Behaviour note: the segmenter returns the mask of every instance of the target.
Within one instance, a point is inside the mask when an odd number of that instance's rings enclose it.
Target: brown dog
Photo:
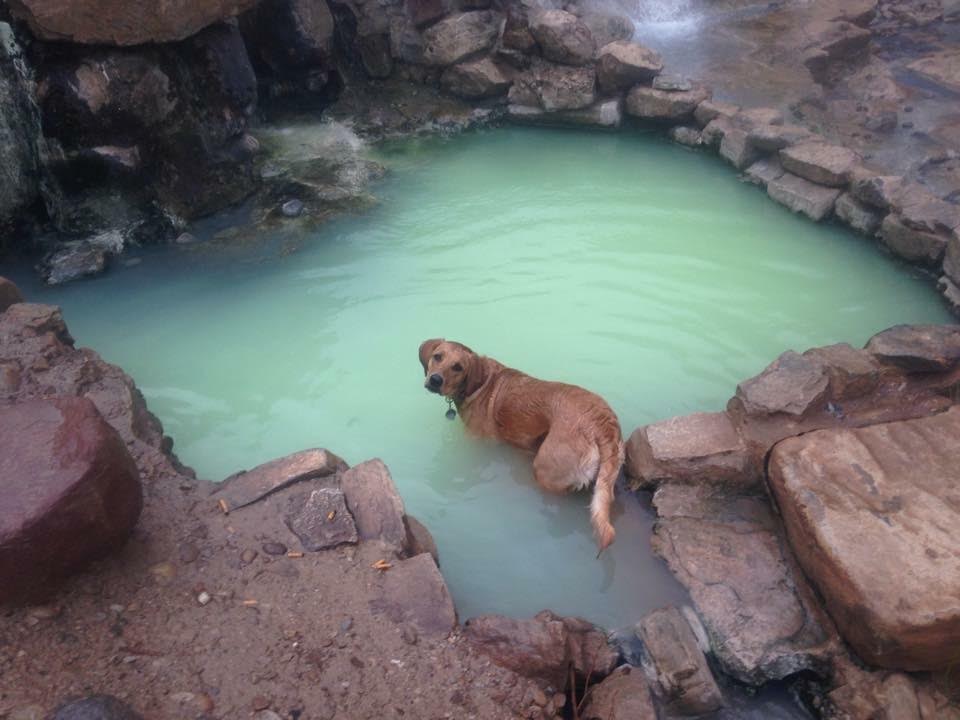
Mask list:
[[[610,511],[614,496],[614,487],[624,456],[621,430],[616,415],[602,398],[578,386],[539,380],[474,352],[462,344],[441,339],[430,339],[420,344],[419,357],[426,376],[425,387],[432,392],[445,396],[454,402],[468,431],[477,436],[493,437],[536,454],[533,462],[535,479],[544,489],[557,493],[583,489],[595,482],[591,508],[591,518],[600,553],[614,541],[615,531],[610,520]]]

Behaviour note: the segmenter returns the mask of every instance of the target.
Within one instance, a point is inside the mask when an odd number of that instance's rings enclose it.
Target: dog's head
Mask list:
[[[486,367],[483,358],[463,344],[442,339],[431,339],[423,342],[419,349],[419,356],[426,378],[424,386],[430,391],[455,400],[462,400],[478,389],[486,379]]]

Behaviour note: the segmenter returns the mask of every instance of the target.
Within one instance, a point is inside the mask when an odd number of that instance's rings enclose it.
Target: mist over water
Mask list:
[[[736,182],[729,166],[650,136],[503,129],[459,137],[400,143],[381,151],[392,174],[374,190],[383,200],[374,211],[329,223],[310,235],[266,233],[253,245],[203,244],[143,251],[141,264],[55,290],[21,280],[31,300],[61,304],[74,337],[131,373],[175,442],[178,455],[204,478],[215,479],[305,447],[326,446],[353,464],[378,456],[390,467],[407,507],[435,533],[443,568],[462,619],[489,611],[527,617],[545,607],[586,617],[611,628],[629,625],[655,607],[684,600],[680,588],[648,547],[653,515],[640,499],[620,492],[616,544],[597,561],[587,513],[589,495],[553,497],[535,488],[529,457],[501,445],[465,438],[461,424],[444,419],[445,403],[425,391],[416,348],[427,337],[445,336],[542,378],[578,383],[603,395],[618,414],[626,435],[639,425],[678,414],[722,409],[739,381],[758,372],[783,351],[845,341],[858,346],[879,330],[900,322],[947,322],[949,317],[928,283],[878,252],[874,244],[834,226],[809,223],[768,200],[762,190]]]

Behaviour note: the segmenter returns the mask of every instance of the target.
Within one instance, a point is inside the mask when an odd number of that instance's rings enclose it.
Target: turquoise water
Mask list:
[[[651,136],[511,129],[394,145],[380,154],[392,173],[375,190],[382,203],[371,212],[326,224],[311,237],[270,235],[242,246],[204,244],[143,252],[141,264],[59,289],[27,288],[32,299],[62,304],[73,335],[133,375],[186,463],[211,480],[303,448],[324,445],[354,464],[378,456],[390,466],[409,510],[431,527],[440,548],[441,562],[462,618],[488,611],[527,616],[547,606],[613,627],[628,625],[655,607],[684,598],[676,583],[649,550],[651,514],[643,502],[621,493],[617,543],[595,561],[585,495],[558,498],[544,494],[533,485],[529,457],[492,442],[467,439],[459,422],[446,421],[444,401],[424,391],[416,348],[428,336],[454,339],[536,376],[581,384],[603,395],[618,413],[626,435],[640,424],[693,411],[721,409],[740,380],[757,373],[782,351],[844,341],[860,346],[872,333],[896,323],[949,321],[928,280],[913,276],[866,241],[839,228],[809,224],[768,200],[759,189],[736,182],[729,167]]]

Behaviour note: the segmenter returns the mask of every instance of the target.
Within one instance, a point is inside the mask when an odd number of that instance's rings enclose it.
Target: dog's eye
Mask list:
[[[441,353],[437,353],[433,355],[433,360],[438,362],[442,360],[442,355]]]
[[[462,365],[458,363],[457,363],[452,366],[452,369],[456,372],[461,372],[463,369]]]

